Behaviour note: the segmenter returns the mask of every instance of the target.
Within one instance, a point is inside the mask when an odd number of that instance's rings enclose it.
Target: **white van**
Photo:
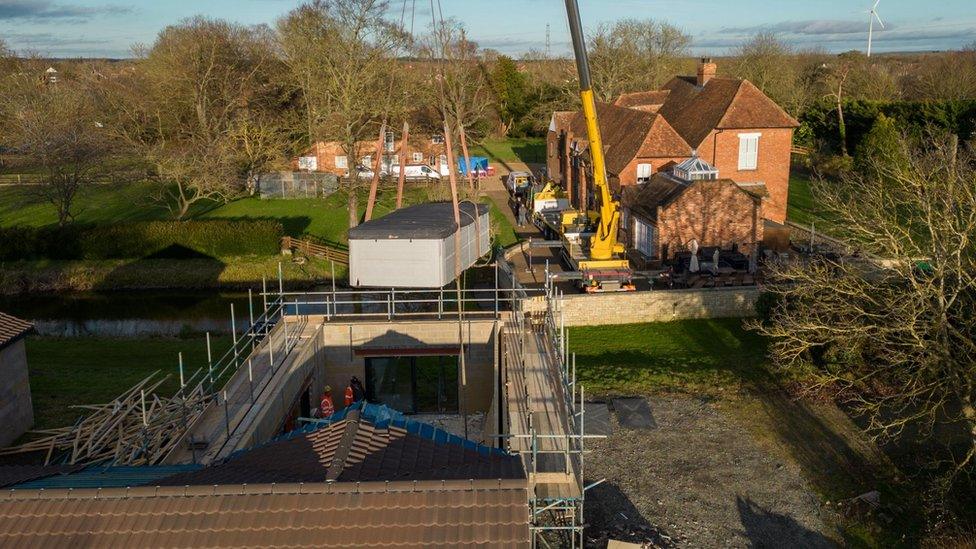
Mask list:
[[[427,165],[407,165],[405,168],[405,179],[410,180],[441,179],[441,174],[433,168]],[[395,178],[399,177],[400,173],[400,165],[391,166],[391,176]]]

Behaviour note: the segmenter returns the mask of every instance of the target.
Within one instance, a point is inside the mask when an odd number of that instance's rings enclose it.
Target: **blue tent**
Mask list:
[[[475,172],[487,172],[489,165],[488,157],[476,157],[472,156],[470,159],[471,165]],[[467,175],[467,169],[465,163],[465,158],[461,157],[458,160],[458,170],[461,175]]]

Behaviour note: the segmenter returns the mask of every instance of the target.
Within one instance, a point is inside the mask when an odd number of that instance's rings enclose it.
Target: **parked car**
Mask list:
[[[428,165],[416,164],[414,165],[407,165],[405,168],[405,179],[412,180],[441,179],[441,174],[435,169]],[[391,168],[392,176],[395,177],[399,177],[400,173],[400,166],[396,165]]]
[[[361,165],[357,165],[356,168],[358,178],[368,180],[374,178],[374,172],[372,168],[366,167]],[[386,171],[381,169],[380,177],[386,177],[390,174]]]

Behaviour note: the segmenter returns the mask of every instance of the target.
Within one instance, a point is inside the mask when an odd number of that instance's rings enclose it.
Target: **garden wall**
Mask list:
[[[755,315],[755,304],[762,291],[759,287],[744,287],[612,293],[589,295],[564,295],[563,300],[563,312],[566,326],[587,326],[660,322],[688,319],[729,318],[749,317]],[[527,301],[525,305],[528,312],[543,311],[545,306],[543,298],[534,298]]]

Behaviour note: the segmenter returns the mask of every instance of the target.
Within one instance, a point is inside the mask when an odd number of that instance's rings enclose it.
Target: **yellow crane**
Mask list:
[[[581,251],[582,257],[573,260],[571,250],[569,255],[583,275],[584,287],[588,292],[634,290],[631,280],[632,273],[629,261],[622,257],[625,252],[623,245],[618,242],[618,234],[620,226],[620,203],[613,198],[607,176],[601,132],[598,119],[580,13],[577,0],[565,0],[580,83],[580,94],[592,161],[593,182],[599,201],[595,230],[589,241],[587,249]]]

